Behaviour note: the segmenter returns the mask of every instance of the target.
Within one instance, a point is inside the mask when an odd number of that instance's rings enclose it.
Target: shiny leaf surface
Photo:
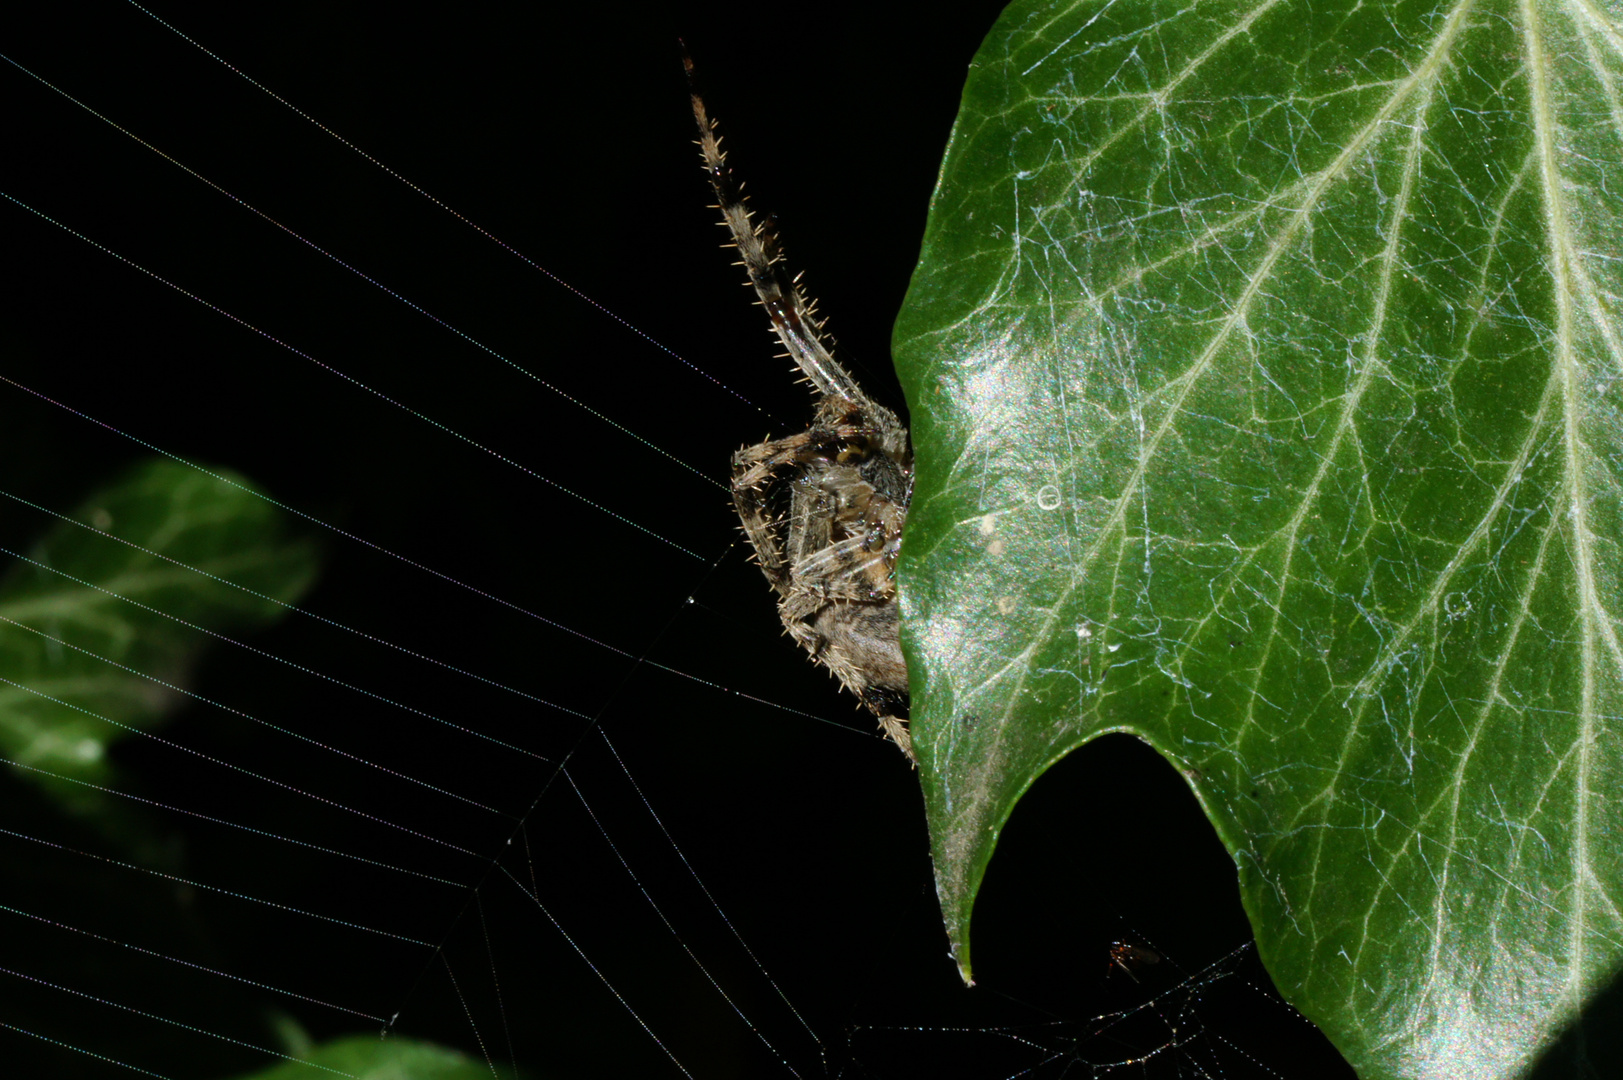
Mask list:
[[[1623,245],[1623,21],[1614,5],[1528,3],[1015,3],[980,51],[934,200],[922,260],[897,329],[897,359],[910,399],[919,469],[901,570],[919,749],[944,916],[966,977],[972,901],[1014,802],[1052,762],[1105,731],[1131,731],[1183,772],[1233,856],[1262,955],[1284,994],[1321,1026],[1365,1077],[1521,1075],[1623,962],[1619,579]]]

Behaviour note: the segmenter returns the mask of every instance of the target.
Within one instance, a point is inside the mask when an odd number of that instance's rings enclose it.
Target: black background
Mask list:
[[[494,244],[128,5],[86,3],[4,15],[0,36],[11,59],[559,390],[556,394],[383,293],[13,68],[3,68],[6,193],[302,352],[489,448],[469,446],[11,204],[0,205],[5,277],[1,375],[189,460],[240,470],[298,509],[468,585],[463,589],[316,525],[327,561],[307,609],[551,703],[552,708],[293,616],[252,644],[411,707],[408,712],[235,648],[212,651],[195,688],[388,768],[496,806],[493,815],[202,708],[179,712],[165,736],[390,822],[386,827],[137,739],[118,748],[125,791],[478,887],[476,894],[158,811],[129,811],[151,864],[186,878],[429,942],[439,952],[0,837],[0,904],[398,1022],[394,1030],[516,1060],[529,1076],[680,1075],[571,946],[571,939],[693,1076],[947,1076],[1090,1075],[1085,1065],[1142,1058],[1125,1075],[1331,1076],[1346,1067],[1307,1024],[1274,999],[1250,949],[1230,863],[1176,772],[1132,739],[1106,738],[1053,769],[1029,794],[1006,832],[975,916],[976,989],[959,986],[936,911],[916,778],[863,714],[779,635],[768,588],[747,562],[724,489],[727,457],[741,444],[796,429],[811,411],[724,252],[694,148],[676,38],[684,38],[758,210],[770,210],[859,379],[900,408],[886,356],[966,66],[1000,5],[556,5],[455,8],[427,17],[387,5],[180,6],[153,11],[496,238]],[[179,967],[13,915],[0,937],[0,1020],[78,1049],[0,1030],[1,1053],[18,1075],[132,1075],[90,1053],[173,1077],[225,1076],[271,1063],[242,1047],[27,981],[27,975],[259,1046],[285,1016],[319,1037],[380,1028],[377,1022]],[[65,511],[145,450],[26,392],[0,384],[0,475],[8,490]],[[4,776],[0,828],[112,856],[127,855],[93,823],[64,820],[25,781]],[[802,1017],[797,1023],[715,917],[597,733],[600,725],[687,858]],[[760,1036],[720,999],[627,877],[597,823]],[[594,818],[548,764],[426,719],[423,713],[569,764]],[[1116,939],[1156,949],[1166,960],[1128,975],[1106,960]],[[0,531],[16,547],[49,523],[7,504]],[[515,250],[571,284],[588,302],[525,264]]]

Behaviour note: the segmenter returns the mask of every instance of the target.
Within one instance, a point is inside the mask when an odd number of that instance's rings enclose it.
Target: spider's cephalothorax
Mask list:
[[[787,632],[878,717],[884,732],[913,758],[904,712],[908,694],[907,672],[898,641],[898,609],[894,572],[912,486],[912,460],[907,431],[896,415],[867,396],[832,354],[832,343],[794,280],[785,272],[774,230],[753,221],[700,96],[694,90],[692,103],[700,134],[701,155],[727,229],[779,339],[819,396],[815,415],[808,431],[741,449],[732,459],[732,492],[736,508],[760,566],[778,596],[779,613]]]

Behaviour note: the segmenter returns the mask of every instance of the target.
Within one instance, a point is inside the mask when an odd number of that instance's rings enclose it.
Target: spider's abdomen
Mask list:
[[[818,646],[812,654],[830,669],[845,687],[856,695],[877,714],[898,711],[906,705],[908,689],[907,669],[899,645],[899,615],[897,602],[892,599],[882,603],[829,604],[819,612],[812,623]]]

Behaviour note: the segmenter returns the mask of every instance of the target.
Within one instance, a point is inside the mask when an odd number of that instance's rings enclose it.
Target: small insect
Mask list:
[[[725,227],[781,343],[819,397],[811,426],[804,432],[746,447],[733,455],[731,488],[735,507],[762,571],[777,594],[780,618],[788,634],[873,712],[886,735],[914,760],[904,713],[908,697],[907,671],[898,641],[898,605],[894,576],[914,476],[908,432],[896,415],[870,398],[832,354],[833,345],[811,305],[784,267],[780,245],[771,223],[755,223],[698,91],[690,89],[702,157]],[[693,64],[684,50],[684,62],[693,88]]]
[[[1135,982],[1139,981],[1133,969],[1160,963],[1162,957],[1153,950],[1144,947],[1131,945],[1120,941],[1111,943],[1108,949],[1110,967],[1119,968]]]

